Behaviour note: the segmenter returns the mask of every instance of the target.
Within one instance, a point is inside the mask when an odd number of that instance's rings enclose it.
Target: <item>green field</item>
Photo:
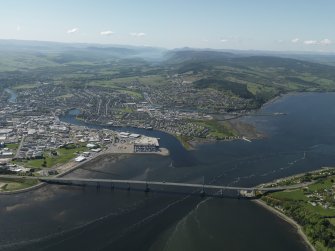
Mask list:
[[[227,124],[228,123],[218,121],[216,120],[205,120],[203,121],[194,121],[194,123],[202,126],[209,129],[209,132],[208,137],[211,138],[219,139],[224,139],[228,137],[232,137],[237,135],[236,134],[232,127]]]
[[[192,149],[192,145],[188,142],[193,139],[191,138],[186,136],[180,135],[175,135],[175,137],[179,140],[182,145],[186,150],[190,150]]]
[[[318,251],[322,251],[326,250],[333,251],[335,250],[335,185],[334,181],[335,176],[326,176],[322,173],[318,178],[316,174],[310,174],[317,177],[316,183],[310,185],[306,188],[271,193],[262,197],[265,202],[270,205],[281,209],[285,214],[294,219],[297,223],[301,225],[304,231],[312,243]],[[296,180],[298,178],[293,176],[292,180]]]
[[[81,146],[71,149],[61,148],[57,149],[57,156],[53,156],[50,151],[46,151],[44,154],[45,159],[21,160],[23,161],[14,161],[14,163],[21,164],[25,166],[25,167],[34,168],[45,168],[43,167],[49,168],[54,166],[57,165],[66,163],[77,156],[80,153],[88,150],[85,146]]]
[[[30,187],[34,185],[38,184],[38,180],[36,179],[15,178],[14,178],[0,178],[0,191],[13,191]]]
[[[289,191],[284,191],[273,193],[272,192],[271,197],[279,200],[290,201],[307,201],[308,199],[305,195],[303,191],[300,188],[299,190]]]
[[[122,90],[121,93],[124,93],[129,95],[139,100],[143,99],[143,97],[142,93],[136,91],[128,90]]]
[[[12,150],[16,150],[18,148],[19,144],[17,143],[10,143],[12,144],[7,144],[4,146]]]
[[[321,180],[317,182],[316,183],[309,186],[308,189],[311,191],[316,191],[326,189],[330,189],[334,184],[335,177],[333,176],[326,179],[322,180]]]
[[[13,87],[13,89],[18,90],[26,89],[30,89],[35,88],[39,86],[39,84],[24,84],[20,85],[17,85]]]

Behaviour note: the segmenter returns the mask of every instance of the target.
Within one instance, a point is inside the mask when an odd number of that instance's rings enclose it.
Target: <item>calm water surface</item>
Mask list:
[[[203,199],[198,196],[176,193],[153,192],[148,194],[118,190],[113,192],[106,188],[101,189],[59,186],[48,185],[38,190],[27,193],[9,196],[0,195],[0,250],[174,250],[308,250],[293,228],[288,224],[252,202],[245,200],[210,198]],[[162,132],[132,129],[127,130],[143,133],[161,138],[161,145],[170,149],[172,155],[168,157],[140,155],[130,157],[116,156],[105,158],[75,171],[69,176],[109,178],[201,182],[204,176],[206,183],[251,186],[277,178],[316,169],[322,166],[335,166],[335,93],[311,94],[287,95],[263,107],[259,113],[286,112],[285,116],[252,116],[242,119],[256,126],[267,134],[267,138],[249,143],[245,141],[224,142],[202,145],[196,151],[186,152],[176,139]],[[75,122],[72,114],[62,117],[63,121]]]

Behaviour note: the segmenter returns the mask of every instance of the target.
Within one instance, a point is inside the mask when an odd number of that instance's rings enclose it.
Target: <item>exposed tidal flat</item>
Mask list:
[[[127,191],[111,191],[106,187],[98,192],[95,188],[88,188],[47,185],[37,190],[26,193],[0,197],[0,250],[171,250],[308,250],[310,249],[292,226],[265,209],[247,200],[208,198],[168,192],[164,193]],[[186,151],[176,138],[162,132],[142,130],[141,133],[160,138],[161,146],[170,150],[170,156],[145,155],[111,156],[99,158],[72,173],[68,176],[102,178],[183,181],[201,183],[204,175],[206,183],[232,185],[251,186],[288,176],[317,169],[323,166],[335,166],[335,93],[308,93],[296,95],[287,95],[263,107],[260,112],[264,113],[285,112],[288,116],[253,116],[242,118],[243,122],[252,124],[259,130],[266,133],[268,137],[250,142],[240,141],[220,142],[200,145],[193,151]],[[68,121],[74,118],[64,118]]]

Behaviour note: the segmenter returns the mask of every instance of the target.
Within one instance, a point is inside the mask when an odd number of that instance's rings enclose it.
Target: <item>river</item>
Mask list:
[[[9,196],[0,195],[0,250],[174,250],[292,250],[296,251],[308,249],[294,229],[290,225],[251,201],[244,200],[213,198],[204,198],[175,193],[157,193],[131,192],[117,190],[113,192],[106,188],[97,191],[93,188],[86,188],[49,185],[35,191]],[[153,155],[119,156],[106,157],[73,172],[68,176],[131,179],[201,182],[204,176],[206,183],[232,185],[251,186],[278,178],[320,168],[322,166],[335,166],[335,93],[304,93],[286,95],[279,99],[263,106],[259,113],[283,112],[288,114],[281,116],[253,116],[242,118],[247,122],[253,124],[267,135],[265,139],[256,140],[251,143],[244,141],[220,142],[202,145],[192,152],[185,151],[177,140],[171,136],[161,132],[127,128],[122,129],[159,137],[162,146],[170,150],[171,156],[165,157]],[[68,114],[61,120],[75,123],[83,123],[75,120],[73,114]]]

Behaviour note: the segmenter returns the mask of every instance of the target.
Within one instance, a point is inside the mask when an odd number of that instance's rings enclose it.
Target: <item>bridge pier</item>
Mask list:
[[[223,195],[223,189],[220,189],[220,196],[222,199]]]
[[[114,191],[114,183],[111,183],[110,186],[111,191]]]
[[[203,186],[200,192],[201,197],[204,197],[206,194],[204,187],[205,186]]]
[[[100,191],[100,185],[99,181],[96,185],[97,192],[98,191]]]
[[[130,191],[130,183],[128,183],[127,191]]]
[[[150,191],[150,189],[148,183],[146,183],[146,187],[144,191],[145,191],[145,193],[151,192]]]
[[[203,181],[202,188],[200,192],[201,197],[204,197],[206,195],[204,187],[205,185],[205,178],[203,175]]]

